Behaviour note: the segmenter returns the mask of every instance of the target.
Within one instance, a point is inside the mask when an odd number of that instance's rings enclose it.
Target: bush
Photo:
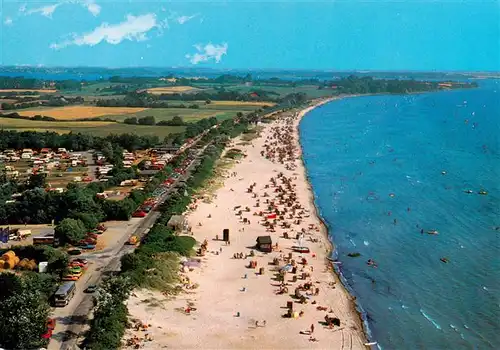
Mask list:
[[[138,124],[138,121],[136,117],[132,117],[130,118],[126,118],[124,121],[125,124],[129,124],[134,125]]]
[[[148,116],[138,119],[138,124],[143,125],[154,125],[156,124],[154,116]]]
[[[75,243],[85,238],[86,234],[86,228],[83,222],[77,219],[66,218],[59,223],[54,230],[54,234],[57,239],[59,239],[60,244]]]

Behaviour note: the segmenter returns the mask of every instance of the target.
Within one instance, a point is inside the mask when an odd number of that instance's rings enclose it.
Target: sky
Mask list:
[[[50,0],[36,1],[0,0],[1,21],[0,30],[0,65],[81,66],[116,67],[204,67],[226,69],[243,69],[386,70],[449,71],[500,71],[500,0],[396,0],[250,1],[237,0],[216,1],[200,0],[194,1]]]

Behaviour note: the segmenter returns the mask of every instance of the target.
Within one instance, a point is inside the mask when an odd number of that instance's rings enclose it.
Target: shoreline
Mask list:
[[[365,312],[355,296],[354,291],[347,281],[338,267],[338,265],[333,263],[330,258],[336,261],[338,260],[338,252],[336,248],[335,243],[328,233],[330,233],[328,225],[322,216],[319,209],[316,204],[313,188],[308,174],[303,155],[303,149],[300,137],[300,125],[304,117],[313,110],[328,103],[346,98],[352,98],[366,95],[346,95],[342,96],[332,97],[318,102],[300,111],[298,117],[295,127],[296,138],[300,149],[300,155],[302,171],[310,194],[309,199],[310,203],[314,209],[314,215],[317,217],[321,224],[321,232],[329,244],[329,247],[325,257],[325,263],[327,266],[332,268],[332,272],[338,282],[339,282],[352,303],[353,312],[357,313],[359,324],[363,330],[365,338],[365,343],[374,342],[371,336],[368,322],[366,319]]]
[[[328,236],[328,231],[314,203],[314,196],[303,161],[298,128],[301,118],[314,108],[338,98],[316,101],[308,108],[280,113],[279,118],[263,126],[260,136],[248,142],[241,137],[232,140],[223,153],[234,148],[240,149],[245,156],[234,162],[221,179],[224,185],[215,191],[211,201],[200,195],[185,215],[192,230],[192,236],[199,242],[206,242],[207,250],[188,268],[181,268],[180,276],[183,280],[183,292],[177,295],[165,295],[156,291],[136,290],[128,301],[128,307],[131,317],[149,325],[148,331],[153,340],[141,343],[144,349],[155,349],[162,346],[180,349],[190,348],[275,349],[323,349],[327,347],[342,349],[366,349],[367,338],[356,305],[328,259],[334,247]],[[273,249],[267,253],[255,248],[256,237],[271,236]],[[297,271],[286,270],[282,283],[278,278],[283,265],[296,267]],[[293,250],[297,243],[310,249],[310,253],[303,253]],[[140,337],[141,333],[128,329],[124,338]],[[223,241],[222,231],[227,228],[230,232],[230,243]],[[336,319],[339,325],[329,324],[327,318]]]

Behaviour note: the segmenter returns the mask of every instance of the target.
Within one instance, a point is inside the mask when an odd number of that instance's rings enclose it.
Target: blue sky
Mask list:
[[[259,68],[365,70],[425,70],[500,71],[500,0],[411,0],[387,1],[383,0],[291,1],[182,1],[53,0],[31,1],[4,0],[0,3],[1,19],[0,36],[1,46],[0,65],[88,66],[128,67],[133,66],[193,66],[219,68]]]

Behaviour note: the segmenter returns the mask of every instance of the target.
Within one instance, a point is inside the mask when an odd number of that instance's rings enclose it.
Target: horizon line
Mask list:
[[[56,65],[52,66],[38,65],[6,65],[0,64],[0,68],[22,68],[45,69],[55,69],[59,68],[68,69],[81,69],[81,68],[110,70],[123,69],[172,69],[177,70],[181,69],[198,70],[227,71],[295,71],[310,72],[339,73],[347,73],[351,72],[360,73],[441,73],[449,73],[462,74],[466,73],[471,74],[485,73],[492,74],[500,74],[500,70],[497,71],[493,70],[437,70],[401,69],[390,70],[380,69],[339,69],[327,68],[323,69],[315,68],[225,68],[203,67],[181,66],[135,66],[137,67],[125,66],[84,66],[78,65],[72,66]]]

